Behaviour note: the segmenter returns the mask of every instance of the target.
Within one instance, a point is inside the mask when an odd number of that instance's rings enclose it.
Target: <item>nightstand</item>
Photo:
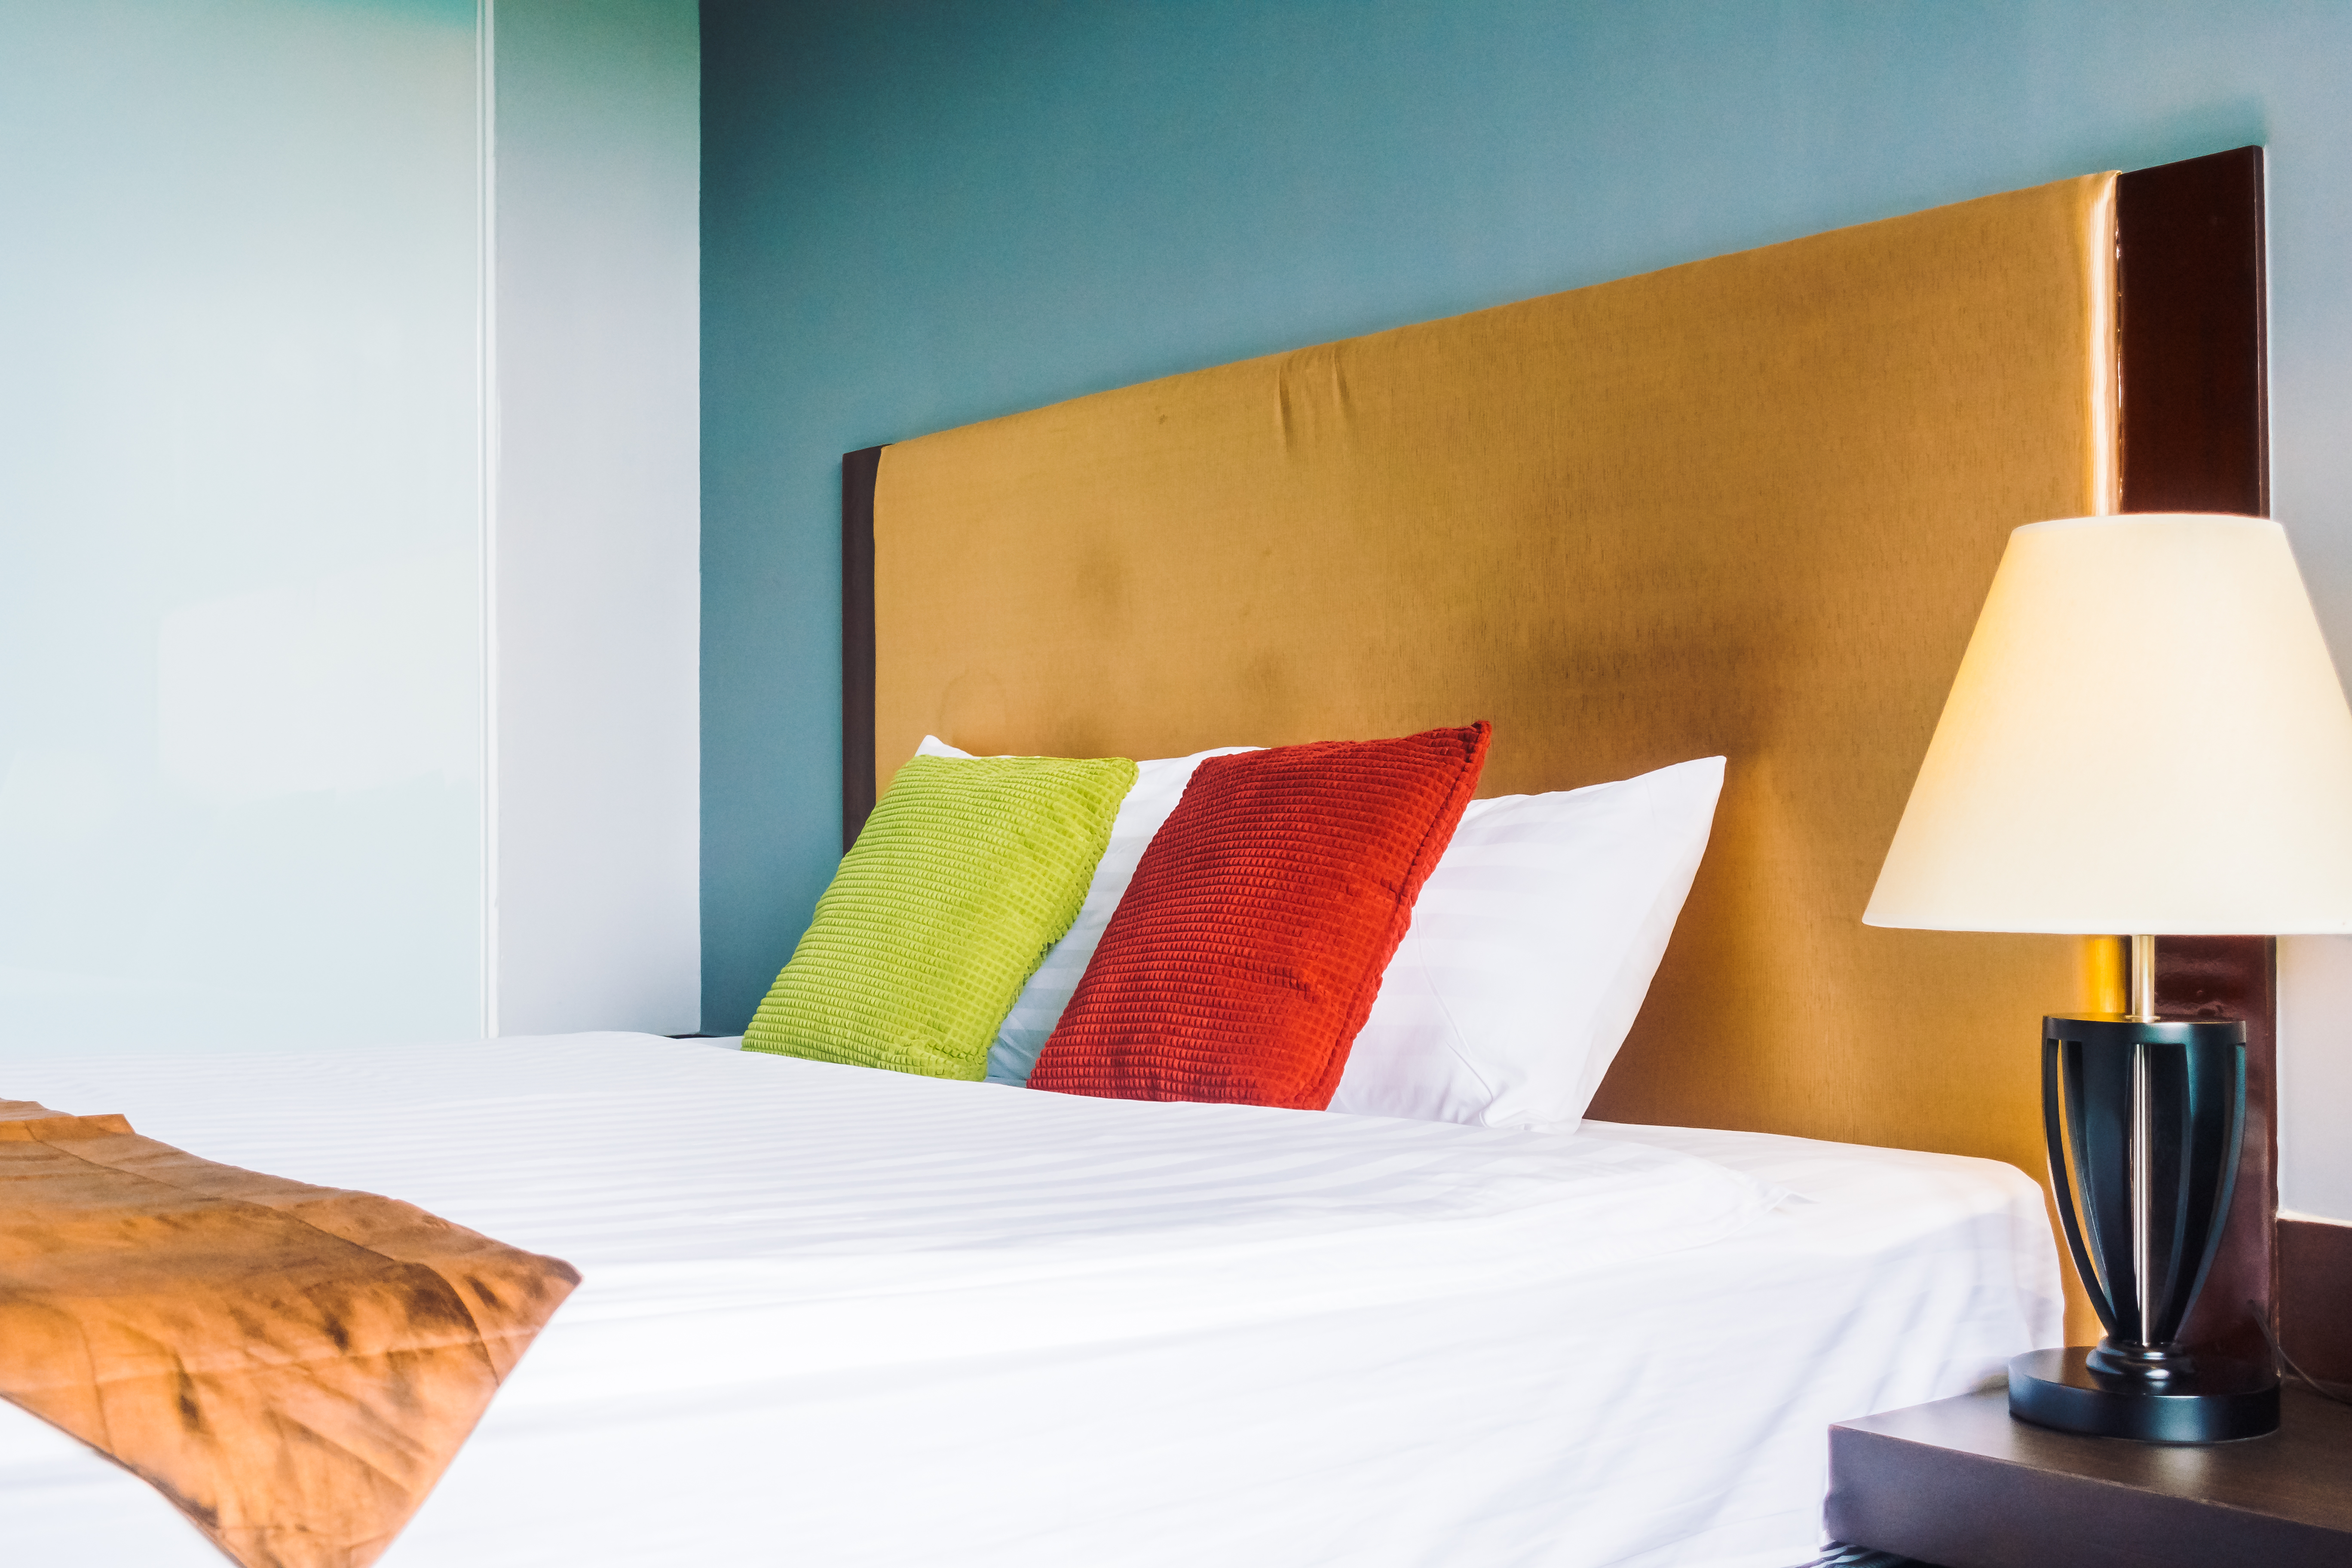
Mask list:
[[[2000,1388],[1840,1424],[1832,1428],[1827,1532],[1838,1541],[1905,1554],[1948,1568],[2343,1568],[2352,1565],[2352,1410],[2291,1384],[2283,1390],[2283,1427],[2267,1436],[2205,1447],[2164,1447],[2055,1432],[2012,1420]]]

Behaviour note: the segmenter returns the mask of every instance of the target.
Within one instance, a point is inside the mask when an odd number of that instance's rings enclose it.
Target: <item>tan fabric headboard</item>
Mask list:
[[[884,781],[929,730],[970,751],[1159,757],[1223,744],[1381,736],[1486,717],[1496,726],[1483,795],[1570,788],[1714,752],[1730,761],[1713,845],[1648,1005],[1592,1110],[1604,1118],[1769,1131],[1993,1156],[2040,1174],[2038,1017],[2093,1001],[2079,941],[1869,930],[1858,919],[2010,528],[2043,518],[2112,510],[2116,501],[2115,177],[2095,174],[1456,318],[1161,380],[885,448],[874,503],[876,758]]]

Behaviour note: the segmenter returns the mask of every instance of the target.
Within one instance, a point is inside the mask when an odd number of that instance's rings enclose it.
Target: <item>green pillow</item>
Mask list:
[[[1047,948],[1066,931],[1081,905],[1121,802],[1138,776],[1136,763],[1125,759],[996,758],[961,760],[918,756],[904,766],[873,812],[817,906],[814,917],[746,1032],[744,1048],[945,1078],[982,1079],[994,1033]]]

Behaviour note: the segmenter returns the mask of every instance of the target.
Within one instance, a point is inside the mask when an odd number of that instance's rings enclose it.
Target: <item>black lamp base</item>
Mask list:
[[[2095,1370],[2085,1347],[2030,1352],[2010,1361],[2009,1400],[2012,1416],[2057,1430],[2158,1443],[2202,1444],[2257,1436],[2275,1431],[2281,1423],[2278,1380],[2268,1368],[2199,1353],[2190,1369],[2173,1373],[2160,1384]]]

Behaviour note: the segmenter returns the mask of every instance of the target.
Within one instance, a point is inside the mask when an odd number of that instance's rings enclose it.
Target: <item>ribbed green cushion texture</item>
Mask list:
[[[999,758],[960,760],[918,756],[905,764],[873,812],[818,904],[812,922],[745,1033],[744,1048],[945,1078],[981,1079],[995,1031],[1045,952],[1069,928],[1083,900],[1122,800],[1138,776],[1134,762],[1124,759]]]

